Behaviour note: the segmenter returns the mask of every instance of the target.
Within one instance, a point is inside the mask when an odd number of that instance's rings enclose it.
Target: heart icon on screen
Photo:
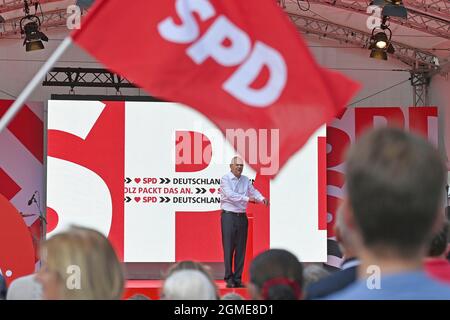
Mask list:
[[[142,180],[140,178],[136,178],[133,180],[137,183],[138,183]]]
[[[209,190],[213,195],[216,190],[215,188],[214,188],[210,188]]]
[[[140,197],[136,197],[133,199],[137,202],[138,202],[142,199]]]

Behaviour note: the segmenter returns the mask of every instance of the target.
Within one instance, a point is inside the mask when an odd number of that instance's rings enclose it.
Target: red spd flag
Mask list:
[[[238,129],[245,134],[255,130],[259,138],[258,147],[279,149],[279,169],[307,141],[311,134],[341,111],[359,86],[344,76],[321,69],[316,63],[293,25],[273,0],[224,1],[220,0],[185,0],[163,1],[134,0],[126,2],[117,0],[98,0],[84,21],[80,30],[75,31],[72,36],[73,40],[109,68],[157,97],[186,104],[207,116],[229,139],[228,130]],[[238,147],[231,141],[237,150],[255,170],[264,175],[275,176],[277,172],[267,172],[261,159],[255,159],[245,150]]]

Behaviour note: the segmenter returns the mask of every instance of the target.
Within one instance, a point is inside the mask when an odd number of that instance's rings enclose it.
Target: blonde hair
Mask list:
[[[205,275],[215,289],[217,298],[218,300],[220,297],[218,289],[218,288],[212,276],[210,267],[202,263],[190,260],[186,260],[175,263],[171,266],[167,271],[164,277],[166,279],[168,278],[174,273],[181,270],[195,270],[199,271]]]
[[[42,248],[43,257],[48,270],[57,274],[59,282],[61,299],[75,300],[76,299],[87,299],[91,300],[102,299],[106,300],[115,299],[121,299],[124,287],[124,274],[122,266],[117,257],[113,248],[107,238],[100,233],[91,229],[80,227],[71,227],[68,231],[56,235],[45,242]],[[74,289],[68,288],[69,277],[71,276],[70,269],[73,265],[80,269],[80,287]]]

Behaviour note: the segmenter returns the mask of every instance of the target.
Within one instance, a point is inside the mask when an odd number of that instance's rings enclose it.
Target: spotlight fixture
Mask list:
[[[370,58],[372,58],[382,60],[387,60],[387,54],[384,50],[378,49],[372,49],[371,53],[370,54]]]
[[[377,32],[373,37],[374,44],[376,48],[381,49],[387,48],[386,47],[388,43],[388,39],[387,36],[385,32]]]
[[[20,21],[20,29],[24,39],[23,45],[26,46],[26,52],[44,49],[43,41],[47,42],[49,39],[44,33],[40,31],[41,21],[38,16],[34,14],[30,14],[30,10],[28,0],[24,0],[24,9],[25,15]],[[38,1],[31,3],[33,4],[36,12],[39,5]]]
[[[387,60],[387,53],[393,54],[395,50],[391,43],[392,32],[386,25],[382,24],[380,28],[374,28],[372,31],[372,35],[370,41],[369,50],[371,50],[370,57],[373,58],[383,60]],[[389,36],[387,35],[386,31],[388,30]],[[380,30],[376,33],[375,32],[376,30]]]
[[[383,8],[382,9],[381,15],[383,16],[392,17],[397,17],[405,19],[407,18],[407,10],[405,6],[403,5],[403,1],[401,0],[374,0],[369,4],[371,5],[375,5]]]
[[[35,15],[27,15],[21,19],[20,23],[21,33],[25,36],[23,44],[26,46],[26,52],[44,49],[43,41],[48,42],[48,37],[42,32],[40,30],[41,23],[39,18]]]
[[[85,9],[91,7],[94,1],[95,0],[77,0],[76,5],[83,9]]]

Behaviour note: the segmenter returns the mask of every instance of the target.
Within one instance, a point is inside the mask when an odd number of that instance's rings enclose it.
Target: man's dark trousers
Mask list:
[[[223,210],[221,216],[222,244],[223,244],[225,271],[225,275],[224,279],[228,282],[241,283],[244,264],[248,227],[248,220],[245,213],[234,213]],[[234,255],[234,274],[232,269],[233,253]]]

